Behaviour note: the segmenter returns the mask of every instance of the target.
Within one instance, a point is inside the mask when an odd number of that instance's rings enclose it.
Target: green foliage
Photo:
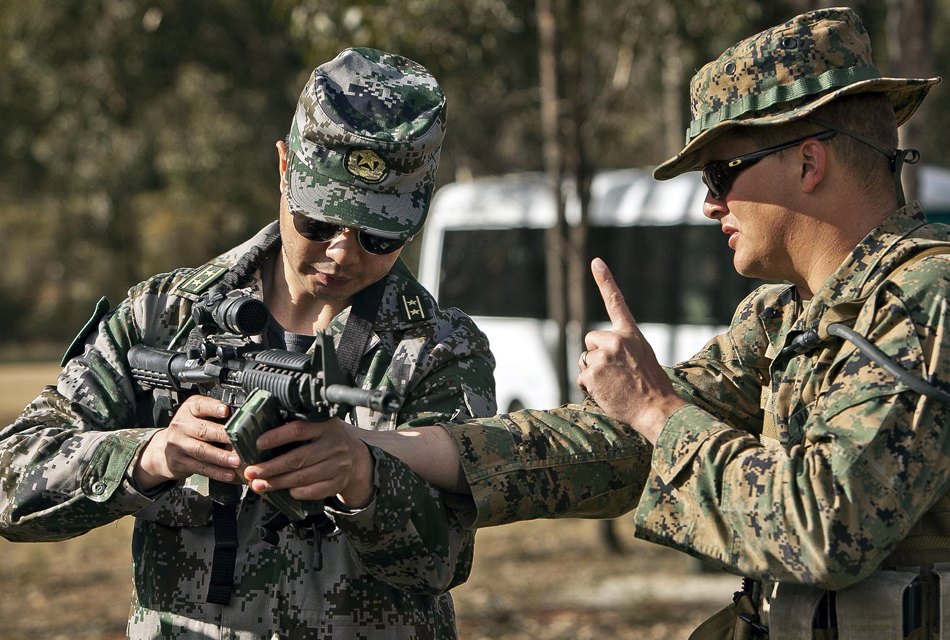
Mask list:
[[[103,294],[118,302],[128,286],[154,273],[200,263],[245,238],[276,215],[278,195],[275,141],[286,135],[299,91],[312,69],[348,46],[369,46],[401,53],[429,67],[442,83],[449,101],[449,125],[439,178],[442,183],[471,176],[541,168],[537,40],[533,0],[205,0],[0,0],[0,285],[0,341],[20,341],[40,336],[67,343]],[[800,0],[750,2],[735,0],[618,0],[614,2],[555,1],[561,69],[562,115],[567,171],[583,160],[592,168],[652,165],[676,150],[687,122],[687,83],[694,70],[739,38],[819,4]],[[950,0],[935,0],[934,47],[937,66],[950,64]],[[867,0],[854,6],[868,17],[877,55],[886,60],[886,0]],[[927,161],[950,163],[949,128],[934,124],[925,150]],[[938,87],[927,117],[944,117],[950,94]]]
[[[290,122],[301,63],[284,32],[286,26],[273,19],[266,3],[159,1],[147,5],[129,0],[33,0],[27,3],[4,1],[0,15],[0,148],[6,170],[0,182],[2,248],[6,270],[0,277],[1,308],[0,316],[13,318],[2,338],[15,339],[39,333],[67,340],[101,294],[120,300],[128,286],[153,273],[180,265],[195,265],[247,235],[274,216],[277,193],[274,141],[282,137]]]

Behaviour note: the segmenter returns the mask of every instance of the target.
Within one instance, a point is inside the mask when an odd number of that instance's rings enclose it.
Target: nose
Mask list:
[[[327,256],[338,264],[356,263],[360,260],[362,249],[359,243],[358,236],[358,230],[346,228],[343,232],[330,240],[325,250]]]
[[[728,213],[728,209],[726,205],[725,198],[715,198],[708,189],[703,204],[703,215],[712,220],[718,220]]]

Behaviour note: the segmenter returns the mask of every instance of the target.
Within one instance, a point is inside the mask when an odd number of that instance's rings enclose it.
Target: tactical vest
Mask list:
[[[735,594],[733,603],[705,622],[690,635],[691,640],[950,640],[950,496],[944,494],[914,526],[898,547],[873,574],[852,586],[836,591],[788,583],[777,584],[770,600],[767,628],[760,620],[757,609],[762,594],[746,579],[742,589]],[[866,301],[877,293],[877,288],[867,297],[833,306],[824,314],[818,325],[798,338],[804,350],[816,347],[833,336],[843,337],[852,342],[866,355],[903,379],[908,374],[878,351],[859,336],[840,328],[852,325]],[[761,403],[765,415],[761,441],[778,444],[779,436],[771,410],[771,388],[763,384]],[[950,254],[950,246],[936,246],[921,251],[897,267],[882,285],[923,258],[938,254]],[[950,396],[934,388],[924,380],[906,380],[913,390],[950,404]]]

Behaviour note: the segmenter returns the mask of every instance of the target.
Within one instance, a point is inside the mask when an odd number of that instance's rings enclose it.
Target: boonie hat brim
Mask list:
[[[837,98],[847,95],[872,92],[883,94],[893,105],[898,126],[907,121],[917,110],[931,88],[940,82],[940,78],[900,78],[882,77],[871,61],[870,41],[858,16],[849,8],[831,8],[805,13],[784,24],[764,31],[729,48],[716,60],[705,65],[691,80],[691,110],[693,118],[687,131],[685,146],[680,152],[655,168],[653,176],[661,181],[688,171],[700,169],[699,154],[702,147],[723,133],[737,126],[763,126],[779,124],[799,119]]]

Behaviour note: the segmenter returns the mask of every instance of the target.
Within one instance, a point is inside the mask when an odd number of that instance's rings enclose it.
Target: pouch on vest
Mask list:
[[[834,631],[831,636],[841,640],[904,640],[912,629],[908,629],[908,617],[915,618],[914,604],[919,598],[906,598],[918,583],[919,574],[915,572],[886,570],[877,572],[850,587],[834,592]],[[814,628],[815,615],[819,604],[828,592],[820,588],[779,582],[771,601],[769,625],[770,640],[800,640],[818,637],[819,630]]]

